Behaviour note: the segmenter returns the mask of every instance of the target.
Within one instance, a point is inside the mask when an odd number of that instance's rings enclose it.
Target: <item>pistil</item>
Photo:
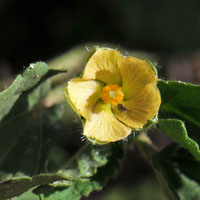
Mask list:
[[[102,96],[102,100],[103,98],[104,103],[109,103],[116,106],[123,100],[124,95],[121,89],[121,87],[120,87],[116,84],[109,84],[111,85],[106,85],[103,89]]]

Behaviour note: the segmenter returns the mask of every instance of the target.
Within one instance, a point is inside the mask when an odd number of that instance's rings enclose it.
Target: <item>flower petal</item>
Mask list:
[[[132,57],[127,57],[121,60],[119,65],[120,71],[122,78],[122,89],[125,95],[125,99],[127,100],[132,98],[136,96],[145,86],[146,84],[151,83],[155,83],[157,82],[157,78],[155,73],[152,69],[150,65],[146,61]]]
[[[120,111],[119,107],[113,107],[113,111],[117,119],[118,119],[128,126],[134,129],[140,129],[146,124],[147,120],[149,120],[153,118],[158,112],[159,107],[161,103],[161,100],[160,93],[155,84],[150,83],[146,85],[144,89],[136,97],[129,100],[123,102],[122,105],[125,109]]]
[[[131,129],[116,119],[111,110],[110,105],[106,104],[103,103],[99,101],[95,106],[95,107],[91,115],[91,119],[86,121],[83,134],[84,135],[89,138],[101,142],[112,142],[120,140],[126,137],[131,133]]]
[[[102,95],[102,91],[103,83],[98,82],[93,80],[87,81],[84,80],[79,78],[75,78],[68,82],[68,84],[65,91],[65,94],[69,94],[68,95],[75,108],[77,112],[85,118],[88,119],[90,118],[90,115],[92,111],[93,107],[97,101],[101,96]]]
[[[110,49],[107,49],[99,48],[92,56],[89,60],[84,70],[82,78],[86,80],[89,80],[94,79],[99,80],[107,84],[119,84],[121,83],[121,79],[120,72],[118,67],[118,63],[121,58],[122,60],[122,57],[118,51]]]

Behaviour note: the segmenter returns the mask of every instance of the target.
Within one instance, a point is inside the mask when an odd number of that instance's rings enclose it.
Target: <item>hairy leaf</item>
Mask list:
[[[152,144],[143,139],[138,141],[139,148],[142,150],[143,154],[148,160],[152,166],[163,191],[166,195],[167,199],[174,200],[191,200],[200,199],[199,186],[200,188],[199,176],[200,162],[195,160],[186,150],[182,148],[177,144],[170,144],[164,149],[160,152],[156,151]],[[190,162],[189,169],[186,168]]]
[[[9,114],[0,124],[0,133],[1,131],[0,140],[0,179],[1,181],[11,177],[17,173],[21,173],[30,176],[43,172],[44,172],[45,168],[45,164],[50,147],[58,141],[64,134],[64,129],[60,121],[62,117],[63,109],[59,106],[55,106],[47,110],[40,110],[39,108],[34,112],[27,112],[28,103],[27,102],[29,97],[24,95],[19,98],[15,105],[15,106]],[[19,109],[19,108],[22,108],[21,113]]]
[[[48,93],[50,89],[50,82],[45,80],[53,75],[60,73],[60,71],[54,70],[48,70],[48,66],[44,63],[37,63],[35,64],[31,64],[29,68],[26,69],[22,75],[19,75],[10,87],[4,91],[0,93],[0,101],[3,101],[4,105],[0,107],[1,118],[0,129],[0,187],[5,188],[0,190],[0,199],[4,198],[6,194],[9,198],[21,193],[32,187],[32,180],[31,176],[36,176],[40,173],[46,172],[47,156],[50,149],[65,133],[61,120],[63,114],[63,110],[61,106],[57,106],[47,109],[39,105],[41,101]],[[30,184],[27,184],[26,179],[28,177]]]
[[[6,199],[14,197],[19,195],[33,187],[44,184],[46,184],[54,182],[58,180],[61,180],[66,179],[60,175],[56,174],[41,174],[31,177],[25,177],[13,178],[6,181],[1,182],[0,185],[0,199]]]
[[[153,157],[153,163],[155,167],[156,172],[160,173],[161,172],[163,177],[168,184],[171,191],[173,191],[177,198],[177,199],[184,200],[190,199],[191,200],[199,199],[200,197],[199,189],[200,185],[199,172],[200,166],[200,162],[195,160],[194,159],[194,158],[178,145],[176,144],[171,144],[162,151]],[[189,162],[189,169],[185,170],[187,168],[188,164]]]
[[[38,63],[33,63],[27,68],[25,70],[22,74],[18,75],[12,84],[5,90],[1,92],[0,93],[0,121],[7,115],[18,99],[22,93],[32,89],[42,82],[55,75],[66,71],[61,70],[49,69],[47,64],[43,62],[36,62]],[[39,91],[41,92],[41,90],[36,90],[34,95],[40,95],[36,93]],[[46,94],[44,90],[43,93],[44,91],[43,97],[47,94],[48,90],[47,89]],[[31,106],[30,104],[28,110],[32,109],[33,104]],[[39,101],[40,100],[36,101],[39,102]]]
[[[122,145],[111,146],[109,145],[104,147],[98,146],[92,146],[89,151],[86,149],[78,155],[77,159],[74,160],[76,164],[76,168],[74,168],[77,174],[80,174],[74,177],[86,177],[88,178],[81,181],[72,181],[70,185],[63,186],[61,181],[61,183],[56,185],[42,186],[35,190],[35,194],[40,194],[41,200],[57,200],[62,199],[79,200],[83,196],[87,196],[93,191],[102,189],[108,178],[113,177],[120,167],[119,162],[122,156]],[[83,158],[87,160],[84,161],[88,163],[87,168],[85,163],[81,161],[81,164],[78,160],[82,160]],[[88,169],[83,171],[83,167]],[[85,155],[88,155],[88,158],[86,159]]]
[[[164,120],[159,120],[158,125],[159,123],[159,126],[163,132],[174,140],[181,145],[186,149],[198,160],[200,160],[200,152],[199,145],[193,140],[188,136],[187,131],[183,122],[183,121],[175,119],[162,119]]]
[[[29,190],[22,195],[12,198],[12,200],[40,200],[38,195],[34,194],[31,189]]]
[[[69,195],[69,198],[72,198],[73,196],[70,191],[74,191],[75,186],[77,193],[76,198],[80,198],[82,195],[87,196],[94,190],[98,190],[102,188],[108,178],[114,175],[119,168],[119,160],[122,156],[122,148],[120,144],[117,148],[109,145],[105,148],[100,146],[87,145],[70,160],[63,169],[59,170],[57,173],[49,174],[42,174],[36,175],[32,177],[22,176],[22,174],[18,177],[7,180],[0,183],[0,199],[10,198],[19,195],[33,187],[53,183],[49,186],[43,186],[39,187],[36,191],[37,194],[41,194],[42,197],[46,195],[56,199],[56,196]],[[59,190],[63,190],[62,192]]]
[[[48,71],[48,67],[45,63],[41,62],[37,62],[39,63],[31,64],[30,65],[22,74],[18,75],[10,87],[0,93],[0,120],[4,119],[3,118],[10,110],[19,97],[20,97],[21,93],[35,86]]]
[[[162,112],[173,113],[187,120],[197,126],[200,127],[200,119],[199,115],[200,111],[200,103],[199,105],[200,99],[200,86],[189,83],[186,83],[178,81],[166,81],[160,80],[158,83],[158,87],[161,93],[162,102],[161,106],[161,110]]]

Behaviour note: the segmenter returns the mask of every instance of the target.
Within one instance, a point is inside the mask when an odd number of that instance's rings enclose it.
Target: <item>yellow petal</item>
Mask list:
[[[86,80],[92,80],[94,79],[99,80],[107,84],[119,84],[121,83],[121,79],[120,72],[118,67],[118,63],[121,58],[122,58],[119,52],[115,50],[99,48],[92,56],[89,60],[84,70],[82,78]]]
[[[91,119],[86,121],[83,134],[84,135],[89,138],[95,140],[102,142],[112,142],[120,140],[126,137],[131,133],[131,129],[116,119],[111,110],[110,106],[101,102],[98,102],[95,106],[95,107],[91,115]]]
[[[157,82],[157,78],[154,71],[152,69],[150,65],[146,61],[132,57],[127,57],[125,58],[120,60],[120,64],[119,65],[120,71],[122,78],[122,89],[125,95],[125,99],[127,100],[134,97],[144,88],[146,84],[151,83],[155,83]]]
[[[89,119],[94,105],[101,96],[102,94],[102,90],[103,84],[97,81],[92,80],[88,81],[78,78],[75,78],[68,82],[65,93],[69,95],[69,97],[75,108],[78,113],[84,117],[84,118]]]
[[[122,105],[124,109],[120,109],[119,106],[113,107],[113,112],[115,115],[117,119],[118,119],[128,126],[134,129],[140,129],[146,124],[147,120],[149,120],[153,118],[158,112],[161,102],[161,100],[160,93],[155,84],[150,83],[146,85],[144,89],[136,97],[129,100],[123,102]]]

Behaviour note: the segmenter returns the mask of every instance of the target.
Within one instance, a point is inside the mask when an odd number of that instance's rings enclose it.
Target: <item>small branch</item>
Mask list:
[[[139,135],[136,139],[136,143],[144,158],[148,160],[150,160],[153,155],[157,152],[158,152],[157,148],[155,146],[145,132],[144,132],[140,134]]]

